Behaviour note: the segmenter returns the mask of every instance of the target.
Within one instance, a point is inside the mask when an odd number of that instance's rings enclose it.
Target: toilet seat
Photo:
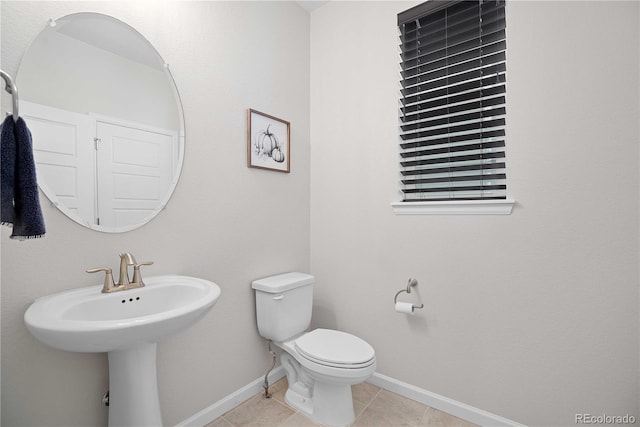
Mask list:
[[[375,363],[375,351],[367,342],[353,335],[340,331],[324,329],[316,329],[301,336],[294,341],[295,348],[300,355],[306,359],[317,364],[332,367],[346,369],[358,369],[367,367]]]

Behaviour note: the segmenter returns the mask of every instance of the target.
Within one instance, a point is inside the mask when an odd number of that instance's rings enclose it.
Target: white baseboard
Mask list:
[[[218,418],[263,390],[264,375],[218,401],[178,424],[176,427],[202,427]],[[269,373],[268,380],[271,385],[286,375],[282,366],[279,366]]]
[[[454,416],[485,427],[527,427],[522,424],[516,422],[443,396],[375,372],[367,382],[384,389],[416,401]],[[201,427],[213,421],[263,390],[264,377],[260,377],[247,385],[218,401],[178,424],[176,427]],[[274,383],[286,375],[282,366],[278,366],[268,376],[269,383]]]
[[[522,424],[457,401],[446,397],[414,386],[376,372],[367,382],[384,389],[408,398],[449,414],[481,426],[490,427],[527,427]]]

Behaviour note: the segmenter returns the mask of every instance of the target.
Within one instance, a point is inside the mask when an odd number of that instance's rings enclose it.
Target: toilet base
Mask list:
[[[285,402],[290,406],[310,418],[313,418],[313,402],[312,398],[303,396],[291,388],[288,388],[285,395]]]
[[[352,397],[351,387],[342,385],[338,386],[333,384],[315,383],[313,387],[313,398],[305,397],[290,387],[285,394],[285,400],[288,405],[307,416],[314,421],[328,426],[337,427],[350,425],[355,419]]]
[[[337,427],[350,425],[355,419],[352,396],[351,384],[325,382],[310,378],[304,371],[295,359],[286,353],[281,353],[281,362],[285,370],[289,386],[285,395],[285,400],[288,405],[315,421],[328,426]]]

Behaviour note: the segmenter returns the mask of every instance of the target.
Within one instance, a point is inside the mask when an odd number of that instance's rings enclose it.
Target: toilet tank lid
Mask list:
[[[261,291],[269,293],[279,293],[302,286],[309,285],[314,283],[314,276],[308,274],[296,272],[291,272],[254,280],[252,283],[252,288]]]

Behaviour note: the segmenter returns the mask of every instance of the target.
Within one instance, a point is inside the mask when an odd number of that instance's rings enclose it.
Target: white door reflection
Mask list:
[[[50,199],[62,204],[60,208],[90,227],[100,225],[105,231],[126,228],[132,224],[140,224],[155,213],[172,185],[173,174],[179,157],[179,135],[173,131],[102,116],[86,115],[28,102],[22,102],[22,115],[28,123],[33,137],[33,150],[41,188]]]

